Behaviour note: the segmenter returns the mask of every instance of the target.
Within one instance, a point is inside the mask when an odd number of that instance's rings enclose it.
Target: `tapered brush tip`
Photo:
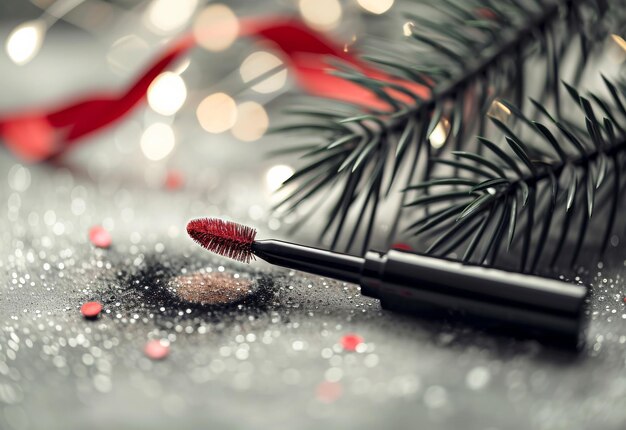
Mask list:
[[[236,223],[213,218],[192,219],[187,225],[187,232],[192,239],[200,245],[210,251],[229,258],[248,263],[253,258],[252,247],[256,234],[256,229]]]

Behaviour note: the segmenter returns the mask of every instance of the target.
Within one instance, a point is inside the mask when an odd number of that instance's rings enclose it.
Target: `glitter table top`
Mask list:
[[[109,167],[96,166],[85,178],[71,169],[21,165],[2,153],[0,171],[8,172],[0,181],[0,326],[0,429],[156,428],[191,428],[209,423],[213,427],[317,429],[325,425],[341,428],[417,427],[455,429],[601,428],[620,428],[626,418],[623,400],[626,395],[626,304],[624,300],[624,264],[617,260],[579,273],[582,280],[594,284],[587,347],[577,356],[536,343],[483,334],[475,328],[410,318],[381,311],[377,301],[360,296],[358,287],[290,271],[269,268],[257,262],[248,267],[213,257],[195,245],[184,233],[185,222],[193,216],[231,214],[232,218],[261,227],[260,235],[276,234],[273,218],[249,210],[250,203],[222,193],[208,198],[205,190],[193,186],[202,177],[190,174],[185,187],[175,193],[130,180],[117,182]],[[172,278],[187,280],[210,273],[239,277],[245,285],[259,282],[264,294],[234,306],[214,307],[185,302],[168,290]],[[111,247],[102,249],[91,244],[90,228],[99,224],[111,234]],[[168,356],[152,361],[143,351],[152,340],[168,345]],[[98,319],[88,320],[81,315],[81,305],[89,301],[100,301],[104,307]],[[225,186],[241,190],[250,172]]]
[[[626,299],[624,246],[613,240],[610,260],[566,275],[592,285],[586,348],[578,356],[529,341],[492,336],[470,326],[415,319],[382,311],[377,301],[361,296],[357,286],[253,263],[249,267],[212,256],[193,243],[184,232],[188,219],[205,216],[224,217],[259,228],[259,237],[285,238],[294,219],[271,216],[272,192],[291,171],[292,158],[267,159],[263,153],[292,142],[277,136],[260,142],[240,142],[228,135],[210,135],[199,127],[194,112],[176,115],[176,146],[164,157],[140,146],[141,127],[170,120],[143,108],[123,123],[81,145],[54,165],[22,165],[3,148],[0,152],[0,430],[169,429],[224,428],[317,430],[321,428],[360,429],[409,428],[450,430],[623,429],[626,418]],[[198,290],[187,291],[190,302],[172,291],[171,279],[195,279],[209,274],[224,274],[256,288],[251,295],[220,306],[208,306]],[[79,71],[88,76],[65,83],[65,90],[108,78],[103,54],[86,43],[73,49],[89,66]],[[191,62],[185,78],[205,89],[209,85],[198,78],[207,71]],[[104,306],[96,319],[87,319],[81,313],[81,305],[95,300]],[[28,105],[38,94],[21,95],[19,85],[8,84],[7,95]],[[313,245],[318,230],[309,226],[290,238]],[[43,58],[58,63],[58,57],[42,52]],[[388,226],[379,222],[380,235]]]

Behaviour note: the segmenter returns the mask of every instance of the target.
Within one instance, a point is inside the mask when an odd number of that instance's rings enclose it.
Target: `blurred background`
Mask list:
[[[47,174],[53,169],[59,169],[75,178],[110,188],[145,189],[166,194],[185,193],[184,205],[200,202],[204,215],[228,214],[233,219],[254,221],[258,227],[278,230],[283,222],[269,213],[268,208],[280,198],[272,194],[293,171],[293,157],[269,157],[270,151],[294,142],[282,136],[266,137],[267,129],[280,122],[281,110],[303,94],[278,40],[254,34],[237,38],[238,34],[254,33],[252,22],[259,19],[300,19],[313,32],[324,34],[338,47],[348,52],[363,33],[369,19],[393,12],[393,0],[315,1],[311,0],[259,2],[233,1],[223,4],[193,0],[120,1],[37,0],[26,1],[11,0],[2,3],[0,37],[4,48],[0,60],[2,70],[0,119],[62,110],[73,103],[88,102],[122,93],[142,78],[147,82],[146,97],[111,121],[69,144],[61,143],[71,127],[58,126],[54,131],[44,131],[37,121],[16,125],[17,132],[3,130],[10,151],[2,151],[0,161],[4,170],[31,169],[32,161],[42,161],[62,147],[62,155],[41,167]],[[181,50],[149,80],[145,75],[147,70],[189,34],[195,41]],[[87,111],[86,117],[105,116],[99,111]],[[370,28],[369,32],[374,36],[378,30]],[[75,208],[74,215],[84,215]]]

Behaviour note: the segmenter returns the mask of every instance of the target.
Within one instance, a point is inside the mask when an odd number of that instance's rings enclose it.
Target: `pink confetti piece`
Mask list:
[[[94,319],[102,312],[102,307],[101,303],[94,301],[90,301],[92,302],[87,302],[82,305],[80,310],[82,315],[86,318],[90,319]]]
[[[109,248],[112,242],[111,235],[107,230],[100,226],[93,226],[89,231],[89,239],[94,246],[101,248]]]
[[[343,392],[343,388],[341,384],[337,382],[323,381],[317,386],[316,391],[316,397],[320,402],[327,403],[331,403],[335,401],[340,398]]]
[[[168,356],[169,352],[169,346],[164,345],[162,341],[158,340],[152,340],[147,342],[144,348],[144,354],[149,358],[153,360],[159,360],[163,359]]]
[[[175,170],[171,170],[167,172],[165,179],[164,184],[165,189],[172,191],[178,190],[184,186],[184,178],[183,174],[179,171]]]
[[[344,350],[349,351],[355,351],[359,345],[363,343],[363,338],[355,334],[345,334],[341,339],[341,344]]]

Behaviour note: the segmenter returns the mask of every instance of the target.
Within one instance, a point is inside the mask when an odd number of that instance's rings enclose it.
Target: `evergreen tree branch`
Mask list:
[[[504,134],[507,151],[488,139],[478,138],[489,152],[484,155],[457,153],[457,164],[475,175],[458,175],[444,176],[408,188],[417,190],[435,188],[441,191],[420,197],[409,205],[425,205],[437,202],[443,205],[442,211],[450,210],[460,214],[455,217],[425,217],[426,222],[416,229],[414,224],[411,228],[416,235],[422,235],[437,227],[441,233],[435,233],[435,242],[441,246],[454,240],[459,226],[469,216],[483,218],[472,241],[463,255],[463,261],[494,265],[496,254],[488,252],[503,242],[509,247],[516,239],[520,240],[520,271],[535,272],[539,264],[551,232],[557,228],[553,221],[558,215],[562,216],[560,233],[553,249],[552,264],[557,262],[569,239],[574,241],[570,263],[575,264],[581,252],[592,217],[597,210],[598,200],[608,209],[607,225],[602,235],[601,254],[606,249],[615,226],[617,210],[622,202],[620,198],[624,186],[621,181],[626,151],[626,114],[620,110],[626,98],[626,91],[622,85],[615,85],[605,79],[605,83],[613,99],[611,103],[597,94],[582,96],[570,86],[568,91],[578,107],[581,122],[585,124],[583,132],[554,118],[546,111],[551,122],[547,124],[531,121],[518,111],[512,114],[534,134],[523,139],[498,119],[492,119]],[[536,160],[530,155],[528,141],[539,138],[551,149]],[[463,242],[459,242],[436,255],[444,256],[459,249]],[[479,259],[474,258],[476,249],[482,245],[486,250]],[[494,225],[490,224],[497,212],[506,213]],[[470,168],[478,169],[477,164],[487,176],[478,177]],[[538,196],[546,196],[546,204],[537,205]],[[463,204],[459,213],[459,199],[466,200],[469,195],[472,200]],[[571,232],[579,217],[577,235]],[[463,189],[450,192],[451,184]],[[502,232],[506,229],[509,233],[505,241]],[[603,111],[603,117],[599,120],[598,111]]]
[[[370,224],[374,222],[382,200],[399,187],[396,183],[408,167],[406,186],[412,181],[418,168],[426,178],[432,163],[430,154],[440,155],[451,148],[458,150],[467,146],[466,136],[486,129],[484,118],[495,96],[513,95],[518,106],[527,94],[526,71],[530,62],[543,61],[548,71],[543,86],[556,105],[556,117],[560,119],[559,64],[578,39],[582,45],[581,67],[590,61],[589,48],[606,36],[612,16],[607,11],[612,2],[603,0],[516,0],[459,2],[455,0],[441,0],[430,4],[431,11],[440,15],[437,21],[426,20],[422,14],[406,15],[415,25],[409,27],[411,40],[404,51],[396,50],[403,58],[365,57],[389,73],[389,79],[371,77],[359,70],[341,64],[335,74],[367,89],[389,107],[384,109],[335,103],[332,110],[295,109],[301,122],[282,127],[278,131],[314,132],[323,140],[321,144],[306,150],[303,157],[306,161],[285,184],[297,189],[277,206],[290,211],[309,202],[314,196],[330,192],[332,186],[343,184],[330,211],[322,236],[331,234],[331,248],[339,247],[344,230],[352,228],[346,251],[355,243],[360,217],[351,220],[350,214],[369,206],[355,205],[361,192],[374,199],[370,209]],[[396,211],[391,230],[394,234],[402,217],[400,208]],[[428,94],[420,96],[411,89],[416,83],[428,89]],[[365,250],[371,238],[372,228],[366,228],[363,240]],[[430,138],[437,129],[440,135],[436,148],[432,148]],[[379,182],[380,192],[372,192],[372,182]],[[566,27],[566,37],[558,37],[556,31]],[[418,58],[416,63],[407,63],[406,58]],[[531,154],[541,151],[531,147]],[[308,209],[317,212],[319,205]],[[380,163],[381,155],[387,159]]]

